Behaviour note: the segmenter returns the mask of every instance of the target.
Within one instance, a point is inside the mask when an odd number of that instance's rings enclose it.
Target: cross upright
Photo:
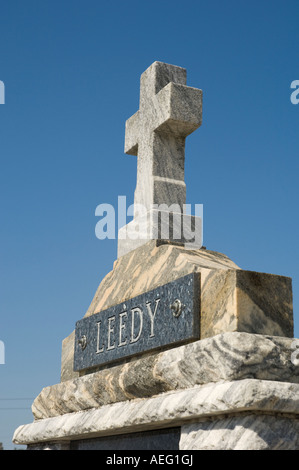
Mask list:
[[[134,219],[138,218],[138,205],[142,204],[148,211],[153,204],[168,204],[166,205],[178,204],[182,210],[186,200],[186,188],[184,180],[185,138],[201,125],[202,117],[202,90],[186,86],[186,69],[179,67],[155,61],[141,76],[140,85],[140,101],[139,110],[126,121],[125,144],[125,153],[138,156],[137,167],[137,182],[134,197]]]

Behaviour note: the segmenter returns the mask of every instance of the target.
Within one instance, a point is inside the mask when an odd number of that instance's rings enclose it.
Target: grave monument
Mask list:
[[[102,280],[84,317],[78,320],[71,334],[62,343],[61,383],[44,387],[32,404],[33,422],[19,427],[14,433],[14,443],[27,445],[28,449],[185,450],[245,450],[268,449],[299,450],[299,367],[294,358],[292,283],[289,277],[243,270],[224,254],[208,250],[201,246],[201,237],[195,240],[194,233],[201,230],[201,219],[185,213],[184,150],[186,137],[200,126],[202,117],[202,91],[186,85],[186,70],[180,67],[155,61],[141,76],[139,109],[126,123],[125,152],[137,156],[137,182],[134,201],[134,220],[119,230],[118,256],[110,273]],[[177,224],[187,219],[189,232],[178,231]],[[165,235],[162,217],[169,214],[169,233]],[[142,227],[140,239],[131,238],[137,226]]]

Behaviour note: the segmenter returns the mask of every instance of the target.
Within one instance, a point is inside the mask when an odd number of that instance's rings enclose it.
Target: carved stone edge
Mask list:
[[[223,381],[239,380],[249,378],[284,382],[299,383],[299,368],[291,360],[293,352],[292,345],[295,339],[275,336],[268,336],[238,332],[228,332],[161,352],[148,355],[138,359],[77,378],[44,388],[33,403],[32,409],[35,419],[42,419],[61,415],[72,412],[82,411],[118,402],[125,402],[132,399],[149,397],[173,390],[186,389],[201,384]]]
[[[97,409],[66,414],[62,416],[36,421],[30,424],[20,426],[14,433],[13,442],[18,445],[27,445],[46,442],[114,435],[122,433],[135,432],[181,425],[204,419],[215,418],[246,412],[288,416],[290,418],[298,418],[299,412],[299,384],[294,384],[253,379],[245,379],[240,381],[213,383],[197,386],[184,390],[172,391],[147,399],[137,399],[121,403],[103,406]]]

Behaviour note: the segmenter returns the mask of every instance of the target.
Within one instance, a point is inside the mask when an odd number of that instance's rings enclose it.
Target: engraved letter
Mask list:
[[[122,331],[126,329],[126,319],[123,324],[123,317],[126,317],[127,320],[127,313],[126,311],[119,314],[119,316],[120,325],[119,326],[119,342],[118,346],[123,346],[127,344],[127,339],[126,337],[123,341],[122,336]]]
[[[151,323],[151,332],[150,337],[154,337],[154,322],[157,311],[158,305],[160,301],[160,299],[156,299],[156,303],[154,313],[153,315],[151,308],[151,303],[149,302],[146,303],[147,308]]]
[[[100,335],[101,321],[97,322],[97,347],[96,354],[100,353],[104,351],[104,347],[103,346],[101,350],[100,347]]]
[[[111,326],[111,323],[114,322],[115,322],[115,316],[113,316],[108,319],[108,345],[107,350],[111,350],[115,348],[115,344],[114,342],[111,346],[111,333],[114,333],[114,326]]]
[[[143,313],[141,309],[137,307],[132,309],[131,310],[132,314],[131,333],[131,338],[130,343],[134,343],[138,341],[140,338],[142,332],[143,326]],[[135,316],[135,315],[135,312],[137,312],[139,316],[140,325],[138,334],[134,337]]]

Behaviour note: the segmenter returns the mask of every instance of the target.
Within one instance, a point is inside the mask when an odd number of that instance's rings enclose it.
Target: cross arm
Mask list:
[[[138,143],[139,121],[139,111],[138,111],[133,115],[126,121],[125,130],[125,148],[124,150],[126,154],[137,156],[138,148]]]
[[[189,135],[201,125],[202,121],[202,90],[187,86],[170,82],[156,95],[157,105],[157,120],[155,128],[155,131],[166,132],[171,133],[185,137]]]

